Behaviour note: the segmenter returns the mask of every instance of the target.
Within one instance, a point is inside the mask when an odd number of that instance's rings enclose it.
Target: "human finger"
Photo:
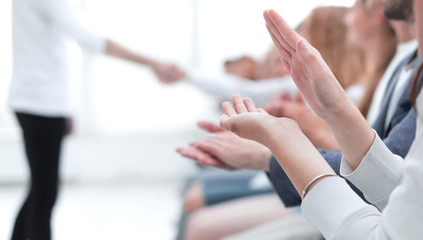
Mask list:
[[[254,103],[250,98],[247,97],[243,99],[243,101],[245,105],[246,109],[247,107],[248,112],[257,112],[257,111],[256,107]]]
[[[194,160],[203,165],[226,169],[229,170],[233,170],[233,168],[223,163],[209,154],[206,153],[195,147],[188,147],[184,148],[177,148],[176,151],[185,157]]]
[[[238,113],[235,110],[233,105],[229,102],[226,101],[222,103],[222,108],[226,116],[229,117],[236,115]]]
[[[249,112],[248,111],[243,100],[240,95],[234,95],[232,98],[234,109],[235,107],[235,110],[238,114],[243,113]]]
[[[206,131],[214,133],[215,132],[220,132],[225,131],[217,124],[212,122],[206,121],[198,121],[197,124],[197,126]]]
[[[277,50],[281,57],[281,59],[284,65],[286,64],[284,63],[288,64],[288,66],[283,66],[286,67],[287,67],[288,71],[290,69],[289,66],[288,62],[292,57],[291,53],[282,45],[278,38],[273,32],[270,27],[266,24],[266,29],[267,27],[270,36]]]
[[[269,18],[285,41],[289,44],[289,46],[295,50],[297,46],[297,43],[301,38],[298,33],[295,32],[286,22],[275,10],[272,9],[267,12]]]

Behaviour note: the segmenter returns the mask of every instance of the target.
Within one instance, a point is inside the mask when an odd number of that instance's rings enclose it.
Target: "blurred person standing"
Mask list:
[[[51,232],[50,221],[53,207],[58,193],[59,169],[59,163],[62,141],[68,130],[69,103],[68,94],[69,71],[66,44],[68,40],[75,40],[83,50],[93,53],[101,53],[149,67],[153,70],[161,82],[170,82],[184,77],[184,73],[172,64],[159,62],[137,54],[111,40],[93,33],[83,26],[72,14],[72,10],[66,0],[13,0],[12,8],[13,54],[13,72],[9,96],[9,105],[16,115],[22,131],[26,155],[30,169],[30,189],[27,197],[17,217],[12,236],[12,240],[51,240]]]

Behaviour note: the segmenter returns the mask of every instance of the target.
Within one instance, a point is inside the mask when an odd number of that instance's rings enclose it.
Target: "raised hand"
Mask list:
[[[314,112],[323,118],[336,113],[340,107],[345,106],[349,101],[342,88],[329,68],[320,55],[318,51],[314,48],[303,38],[292,29],[288,25],[281,16],[277,14],[274,10],[268,10],[264,12],[264,17],[266,21],[266,25],[274,44],[279,52],[283,63],[290,72],[294,80],[302,95],[312,108]]]
[[[316,49],[311,46],[306,40],[293,31],[280,15],[273,10],[266,10],[264,13],[267,28],[274,43],[280,54],[283,63],[289,70],[301,94],[316,114],[325,120],[328,124],[351,168],[356,169],[372,144],[375,134],[368,125],[364,118],[355,106],[348,98],[329,68]]]

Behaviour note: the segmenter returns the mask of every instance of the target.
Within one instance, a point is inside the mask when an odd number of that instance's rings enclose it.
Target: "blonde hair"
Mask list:
[[[349,42],[347,38],[347,28],[344,23],[344,19],[349,9],[345,7],[338,7],[330,6],[328,7],[319,7],[314,9],[309,16],[310,25],[308,31],[309,32],[307,40],[318,50],[338,80],[341,85],[344,89],[354,84],[361,74],[366,65],[363,51]]]

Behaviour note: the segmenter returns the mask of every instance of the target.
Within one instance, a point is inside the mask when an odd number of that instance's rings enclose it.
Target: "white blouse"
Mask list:
[[[69,114],[68,93],[68,71],[67,40],[75,40],[85,51],[96,53],[105,51],[106,39],[93,33],[82,26],[73,15],[71,9],[66,0],[12,0],[13,52],[13,70],[9,96],[9,104],[13,110],[45,116],[65,116]]]
[[[398,156],[391,153],[377,136],[372,146],[358,168],[353,173],[344,159],[341,166],[341,174],[351,181],[364,193],[366,198],[377,207],[367,204],[355,194],[341,177],[330,177],[322,180],[307,194],[302,204],[303,214],[307,217],[319,228],[326,239],[356,240],[361,239],[388,239],[395,240],[410,239],[423,240],[423,119],[421,115],[417,121],[416,137],[407,157],[403,160]],[[423,96],[421,93],[417,100],[418,112],[423,114]],[[379,211],[376,207],[383,211]]]

